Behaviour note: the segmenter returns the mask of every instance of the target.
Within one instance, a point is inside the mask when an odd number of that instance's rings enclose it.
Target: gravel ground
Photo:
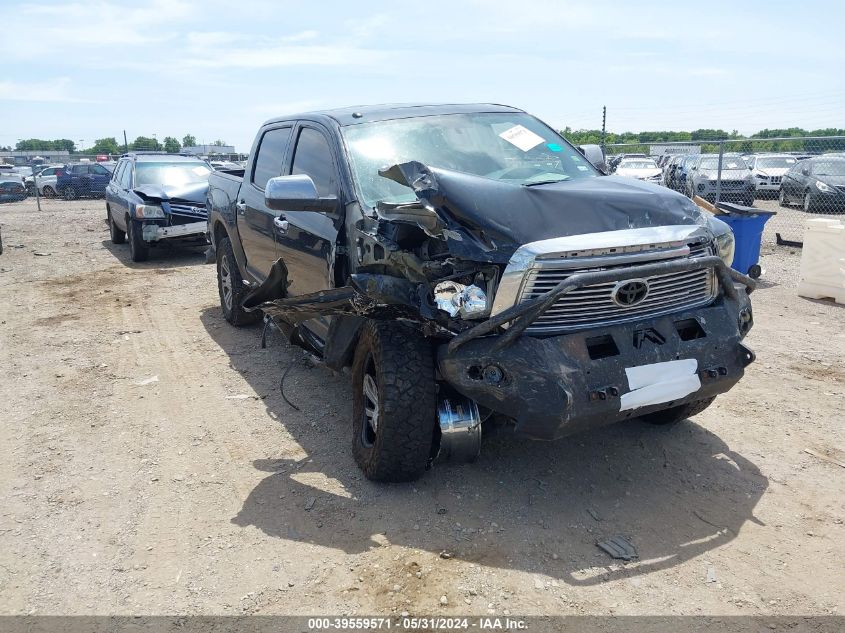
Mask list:
[[[4,251],[0,259],[0,349],[4,434],[0,449],[0,613],[5,614],[591,614],[833,614],[843,611],[844,468],[822,457],[845,460],[843,430],[845,395],[845,306],[799,298],[795,291],[800,250],[765,246],[762,263],[766,273],[754,299],[756,326],[747,340],[759,356],[741,383],[695,419],[668,429],[634,421],[549,444],[498,437],[486,439],[477,464],[437,467],[414,485],[375,485],[362,477],[350,457],[350,379],[309,364],[301,353],[273,336],[267,349],[259,348],[260,328],[233,329],[221,318],[213,270],[198,251],[163,247],[144,265],[128,262],[127,248],[109,244],[102,201],[48,201],[40,212],[27,201],[0,206]],[[623,534],[636,546],[640,558],[630,564],[612,560],[596,547],[596,540]],[[290,365],[285,391],[299,411],[286,404],[279,392],[279,376]]]

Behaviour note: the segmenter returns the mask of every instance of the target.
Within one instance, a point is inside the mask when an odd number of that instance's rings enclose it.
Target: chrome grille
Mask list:
[[[207,209],[203,206],[198,206],[175,203],[170,203],[170,209],[172,214],[194,217],[202,219],[207,218]]]
[[[541,334],[614,324],[678,311],[706,304],[713,300],[716,292],[715,276],[712,267],[700,270],[656,275],[645,278],[649,285],[649,294],[643,302],[635,306],[625,307],[618,305],[610,298],[616,282],[585,286],[574,290],[561,297],[526,329],[527,333]],[[530,269],[526,274],[519,302],[523,302],[544,294],[573,274],[623,267],[631,267],[632,263],[623,263],[592,268],[573,268],[570,261],[569,267],[563,268],[541,266]],[[713,254],[711,248],[705,244],[690,244],[688,257],[699,257]],[[658,261],[673,261],[661,257]],[[623,255],[619,255],[620,261],[627,258]]]

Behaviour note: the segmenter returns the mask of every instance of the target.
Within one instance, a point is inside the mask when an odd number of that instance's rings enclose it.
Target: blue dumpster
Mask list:
[[[717,215],[718,219],[729,225],[734,233],[735,241],[735,250],[734,257],[731,267],[741,273],[746,274],[755,279],[759,277],[762,271],[759,265],[760,250],[763,230],[766,223],[776,212],[726,203],[719,203],[719,208],[725,214]]]

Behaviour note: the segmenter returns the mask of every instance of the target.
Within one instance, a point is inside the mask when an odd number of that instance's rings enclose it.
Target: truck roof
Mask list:
[[[456,104],[411,103],[413,104],[385,104],[352,106],[340,108],[314,111],[274,118],[266,121],[264,125],[296,119],[309,119],[318,120],[325,117],[332,119],[342,126],[354,125],[367,122],[435,115],[483,112],[523,112],[520,109],[505,105],[484,103]]]

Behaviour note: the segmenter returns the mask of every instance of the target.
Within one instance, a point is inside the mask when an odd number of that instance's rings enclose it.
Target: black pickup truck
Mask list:
[[[368,478],[396,482],[416,478],[437,458],[472,459],[479,453],[483,422],[512,424],[517,433],[549,440],[603,424],[638,418],[665,425],[695,415],[738,382],[755,354],[741,343],[754,322],[748,296],[755,282],[729,269],[734,247],[731,231],[682,195],[653,184],[605,175],[549,126],[519,109],[498,105],[363,106],[269,120],[260,128],[245,170],[213,173],[208,180],[208,236],[216,252],[220,300],[226,319],[235,326],[268,317],[295,343],[311,351],[334,369],[352,366],[353,456]]]

